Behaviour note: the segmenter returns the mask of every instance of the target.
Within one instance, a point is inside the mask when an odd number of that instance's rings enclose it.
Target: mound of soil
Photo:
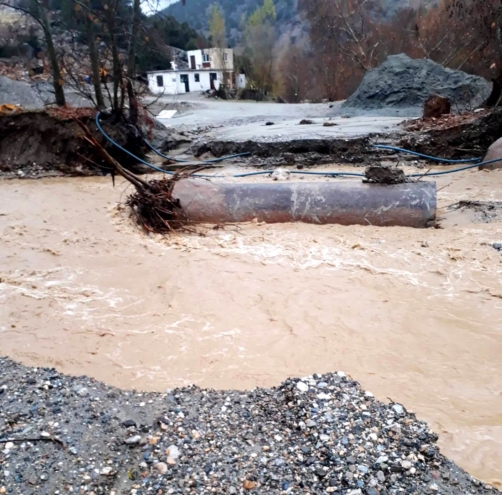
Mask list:
[[[24,176],[38,176],[53,173],[68,175],[100,175],[109,171],[109,165],[105,164],[97,151],[83,137],[83,132],[74,118],[75,111],[62,111],[54,110],[24,112],[11,115],[0,115],[0,174]],[[95,111],[91,109],[81,109],[78,114],[79,119],[91,129],[96,138],[107,150],[110,154],[126,168],[137,173],[145,172],[145,167],[139,165],[137,161],[108,142],[97,129],[94,122]],[[104,121],[102,126],[113,139],[139,157],[144,157],[146,146],[134,130],[121,122]]]
[[[502,108],[487,113],[473,114],[467,114],[456,119],[438,119],[432,127],[429,122],[418,121],[413,124],[407,129],[413,131],[400,140],[399,146],[426,154],[452,159],[460,159],[476,157],[483,157],[490,146],[502,136]]]
[[[342,106],[342,111],[349,112],[383,111],[391,109],[398,109],[405,110],[410,116],[421,115],[424,103],[431,94],[440,95],[450,100],[454,110],[461,111],[474,108],[482,104],[490,93],[491,88],[489,83],[482,78],[459,71],[448,69],[428,59],[413,60],[404,54],[391,56],[382,64],[378,68],[368,71],[359,87],[354,94],[350,96]]]

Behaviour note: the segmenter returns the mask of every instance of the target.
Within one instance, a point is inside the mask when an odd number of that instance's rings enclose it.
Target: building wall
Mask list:
[[[233,49],[225,48],[227,49],[212,48],[208,48],[210,49],[187,51],[189,67],[191,67],[191,56],[195,56],[196,69],[202,69],[204,61],[203,56],[205,54],[209,55],[209,62],[211,65],[210,69],[230,71],[234,71]],[[225,58],[225,53],[226,55],[226,61]]]
[[[148,74],[148,83],[150,92],[154,94],[167,94],[172,95],[185,93],[185,84],[181,82],[181,75],[188,75],[190,92],[198,92],[211,90],[210,73],[213,72],[217,74],[217,79],[215,82],[215,88],[218,89],[219,85],[223,80],[223,71],[185,71],[181,70],[179,71],[159,71]],[[159,86],[157,80],[158,75],[162,77],[163,86]],[[197,73],[199,76],[199,81],[195,81]]]

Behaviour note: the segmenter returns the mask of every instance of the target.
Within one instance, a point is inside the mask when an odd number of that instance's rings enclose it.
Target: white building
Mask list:
[[[148,72],[148,83],[150,91],[155,94],[167,94],[171,95],[212,90],[218,90],[220,85],[225,82],[231,86],[233,85],[233,74],[234,66],[232,49],[223,49],[211,48],[209,49],[188,51],[187,56],[189,68],[180,68],[177,63],[172,63],[172,69]]]

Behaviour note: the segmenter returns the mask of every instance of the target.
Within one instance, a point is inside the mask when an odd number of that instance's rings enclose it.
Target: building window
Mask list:
[[[195,81],[196,82],[198,82],[196,83],[200,82],[200,74],[195,73],[197,74],[194,75]]]
[[[157,85],[158,87],[162,87],[164,86],[163,77],[162,75],[157,75],[156,80],[157,78]]]
[[[228,53],[225,52],[223,56],[225,62],[228,61]]]
[[[203,54],[203,62],[210,62],[210,55],[208,54]]]

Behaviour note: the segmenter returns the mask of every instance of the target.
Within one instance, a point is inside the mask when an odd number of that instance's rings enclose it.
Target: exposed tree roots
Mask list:
[[[126,205],[130,207],[136,219],[137,223],[147,231],[154,233],[167,234],[177,230],[186,230],[189,220],[178,199],[172,196],[174,185],[179,176],[172,176],[174,178],[149,181],[148,188],[140,188],[136,187],[136,191],[127,198]]]
[[[145,181],[120,165],[104,148],[94,137],[86,125],[77,119],[78,123],[85,133],[85,139],[98,150],[103,159],[108,162],[116,174],[122,176],[135,187],[135,192],[127,198],[126,203],[131,209],[139,226],[151,233],[168,234],[179,230],[191,231],[188,217],[183,209],[179,199],[173,197],[174,184],[179,180],[187,177],[205,167],[199,168],[186,173],[175,174],[169,178],[158,180]]]

